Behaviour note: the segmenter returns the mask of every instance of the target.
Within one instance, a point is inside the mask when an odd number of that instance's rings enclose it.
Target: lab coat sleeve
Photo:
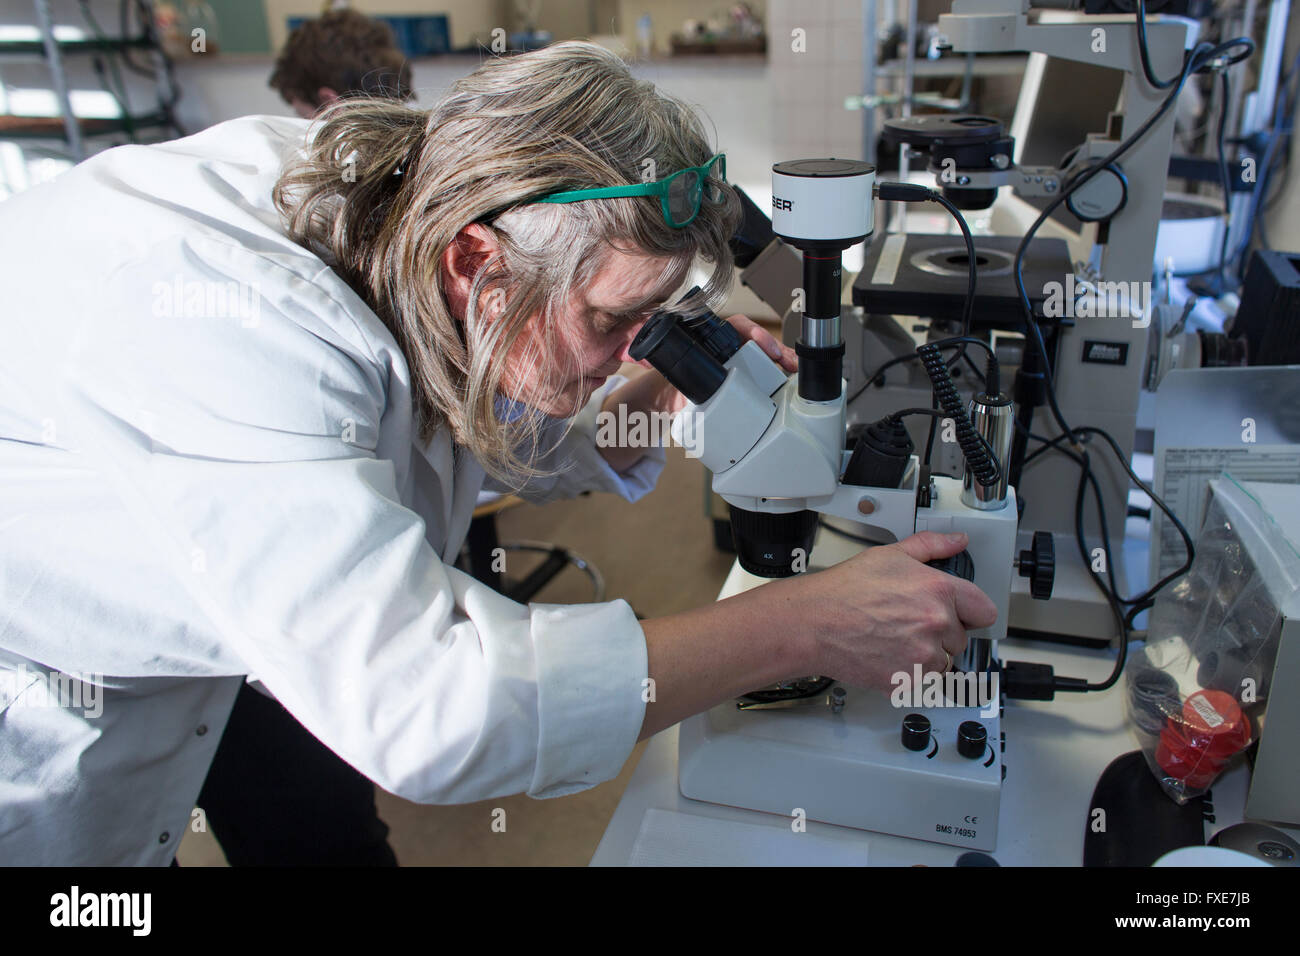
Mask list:
[[[541,474],[531,478],[521,487],[508,486],[488,476],[484,483],[485,490],[515,494],[534,504],[574,497],[588,491],[610,492],[634,502],[653,490],[667,460],[663,445],[650,444],[642,457],[622,472],[615,471],[604,458],[597,444],[598,422],[602,404],[608,395],[626,381],[625,377],[614,375],[599,389],[571,421],[550,419],[542,430],[538,444],[540,452],[535,463]]]
[[[416,802],[456,803],[521,792],[543,798],[582,790],[617,775],[636,742],[644,715],[642,684],[648,670],[644,634],[626,601],[573,606],[519,605],[442,562],[426,541],[422,518],[401,504],[393,461],[373,453],[383,417],[392,414],[385,379],[396,366],[373,354],[373,343],[340,329],[347,310],[308,282],[261,263],[257,322],[251,327],[237,319],[151,316],[149,282],[173,267],[166,262],[119,270],[97,315],[79,324],[60,383],[63,421],[82,455],[102,472],[137,518],[138,526],[234,653],[311,733],[384,789]],[[209,247],[196,257],[217,282],[248,276],[247,252]]]

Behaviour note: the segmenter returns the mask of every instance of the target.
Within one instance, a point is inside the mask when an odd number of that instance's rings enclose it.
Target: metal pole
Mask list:
[[[47,0],[33,0],[36,14],[41,30],[48,64],[51,71],[56,95],[61,105],[66,138],[75,163],[85,159],[84,146],[78,121],[72,110],[68,87],[58,44],[55,38],[52,20]]]
[[[876,0],[862,0],[863,22],[863,77],[862,88],[863,158],[867,163],[876,164],[876,107],[873,102],[876,92],[878,12]]]

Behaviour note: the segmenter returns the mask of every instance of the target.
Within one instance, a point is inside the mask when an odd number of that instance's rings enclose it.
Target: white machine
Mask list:
[[[1108,164],[1067,201],[1077,233],[1047,225],[1026,254],[1023,275],[1026,292],[1039,311],[1052,286],[1069,294],[1068,314],[1042,317],[1057,401],[1070,421],[1106,429],[1131,458],[1140,393],[1150,373],[1148,341],[1154,334],[1148,290],[1174,129],[1172,112],[1160,118],[1119,162]],[[1066,163],[1032,164],[1014,159],[1028,121],[1019,111],[1011,135],[988,117],[928,114],[890,121],[884,130],[886,141],[924,150],[943,194],[964,210],[994,208],[1013,232],[1023,234],[1040,210],[1028,204],[1052,199],[1157,112],[1166,94],[1143,81],[1134,16],[1031,10],[1031,0],[954,0],[952,12],[939,17],[939,28],[954,50],[965,53],[1032,51],[1047,55],[1102,105],[1100,126],[1073,146]],[[940,292],[951,302],[964,284],[964,251],[953,237],[895,234],[875,245],[854,285],[853,302],[866,310],[863,318],[845,325],[850,357],[850,420],[875,418],[881,404],[912,402],[930,386],[914,365],[896,365],[870,389],[865,378],[913,347],[907,325],[887,315],[939,318],[936,338],[948,334],[953,307],[939,305]],[[1018,635],[1064,636],[1087,643],[1108,643],[1116,632],[1115,617],[1075,546],[1075,501],[1078,467],[1062,455],[1041,455],[1017,472],[1028,442],[1023,429],[1013,437],[1012,472],[1027,527],[1055,534],[1059,563],[1054,601],[1036,602],[1022,585],[1013,589],[1010,624]],[[976,244],[981,261],[977,334],[1021,332],[1024,320],[1010,275],[1019,237],[985,237]],[[1007,365],[1019,366],[1014,383],[1006,377],[1024,429],[1043,436],[1059,433],[1044,397],[1038,355],[1007,334],[999,339]],[[1193,20],[1151,15],[1145,27],[1153,69],[1161,76],[1175,75],[1197,32]],[[1091,462],[1105,506],[1109,537],[1122,541],[1130,482],[1123,468],[1106,454]],[[1061,99],[1055,86],[1035,107],[1055,129],[1075,104]],[[1089,506],[1083,521],[1088,538],[1099,541],[1101,525]],[[949,466],[949,447],[935,454],[936,471]],[[1107,555],[1123,581],[1122,553]],[[1102,300],[1079,301],[1085,290],[1098,290]],[[1086,86],[1099,72],[1107,78],[1095,88]],[[1176,361],[1167,349],[1160,359],[1166,367]]]
[[[1018,557],[1016,496],[1000,466],[1011,446],[1013,405],[995,388],[962,407],[937,348],[920,350],[944,416],[954,418],[967,465],[964,477],[926,479],[900,417],[926,409],[902,410],[847,436],[840,328],[841,252],[871,234],[874,167],[856,160],[817,159],[780,163],[773,168],[773,228],[783,241],[803,251],[803,320],[798,373],[788,378],[753,342],[742,345],[733,329],[710,313],[690,317],[663,311],[646,323],[630,349],[634,358],[647,360],[694,403],[674,422],[675,438],[714,473],[713,489],[730,504],[738,558],[744,570],[770,579],[805,571],[821,515],[849,522],[864,535],[894,541],[919,530],[962,531],[970,537],[967,551],[936,565],[974,581],[999,608],[995,626],[971,633],[968,647],[951,674],[937,676],[947,696],[920,697],[916,686],[900,708],[879,691],[851,692],[826,675],[798,677],[686,720],[680,734],[680,787],[686,797],[787,815],[802,811],[810,819],[981,849],[995,847],[1003,767],[996,643],[1005,633],[1014,567],[1043,598],[1050,595],[1053,567],[1050,535],[1042,534]]]

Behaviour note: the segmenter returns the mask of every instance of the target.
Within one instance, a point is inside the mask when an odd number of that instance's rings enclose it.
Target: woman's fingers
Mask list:
[[[797,372],[797,357],[794,350],[781,344],[778,339],[756,322],[743,315],[733,315],[726,319],[741,335],[742,339],[752,340],[787,372]]]

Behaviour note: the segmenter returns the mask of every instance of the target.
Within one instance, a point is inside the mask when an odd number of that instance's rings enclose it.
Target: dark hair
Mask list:
[[[406,100],[411,96],[411,67],[396,45],[392,31],[386,23],[371,19],[353,10],[335,10],[300,25],[290,35],[276,62],[269,84],[288,102],[298,98],[315,107],[321,106],[317,90],[327,86],[341,95],[356,93]]]

